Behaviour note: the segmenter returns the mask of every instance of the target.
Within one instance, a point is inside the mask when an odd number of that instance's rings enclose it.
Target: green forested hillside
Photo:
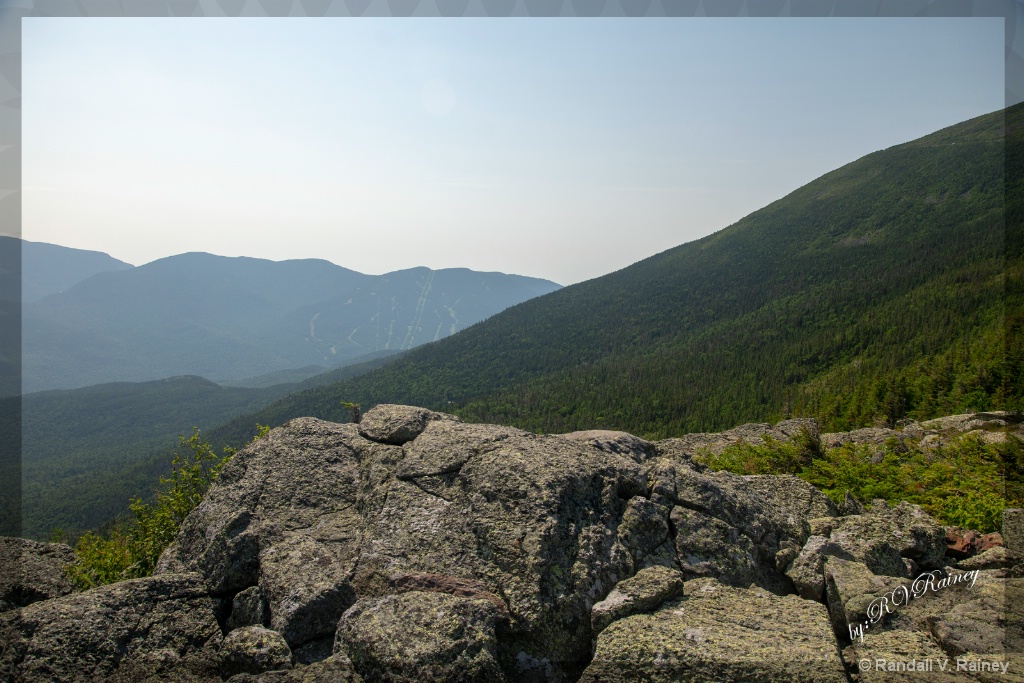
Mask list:
[[[22,535],[43,539],[55,526],[71,531],[93,528],[126,511],[131,496],[147,497],[169,465],[169,454],[179,435],[189,435],[193,427],[210,428],[238,414],[253,411],[287,392],[290,387],[282,386],[259,389],[224,388],[200,377],[179,377],[144,383],[115,383],[74,390],[42,392],[20,398],[20,427],[22,436]],[[19,417],[19,398],[0,400],[0,424],[16,432],[19,425],[8,424]]]
[[[389,357],[381,355],[295,383],[252,388],[223,387],[199,376],[186,376],[141,383],[113,383],[71,390],[58,390],[28,394],[21,398],[0,399],[0,426],[6,434],[20,433],[22,438],[20,473],[23,501],[19,527],[18,516],[1,515],[0,533],[46,538],[55,527],[74,533],[99,526],[128,511],[129,500],[135,496],[147,498],[170,467],[171,453],[181,435],[188,436],[195,426],[205,431],[241,414],[252,412],[287,393],[349,378],[384,364]],[[0,511],[13,504],[17,489],[0,492]],[[256,431],[255,422],[245,429],[249,437]]]
[[[418,349],[365,376],[295,394],[220,429],[220,438],[237,441],[256,421],[277,424],[298,414],[345,419],[340,401],[412,403],[454,412],[470,420],[505,423],[550,432],[601,427],[660,437],[794,415],[817,416],[833,429],[911,417],[923,418],[967,409],[1021,408],[1020,360],[1005,357],[1005,329],[1021,325],[1014,312],[1005,318],[1007,275],[1020,278],[1020,253],[1005,250],[1004,188],[1011,229],[1019,222],[1024,185],[1016,171],[1004,180],[1004,172],[1018,156],[1024,125],[1024,108],[1018,105],[867,156],[820,178],[717,233],[656,255],[622,270],[518,305],[453,337]]]

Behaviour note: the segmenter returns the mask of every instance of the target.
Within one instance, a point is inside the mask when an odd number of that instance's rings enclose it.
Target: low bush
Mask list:
[[[976,434],[966,434],[955,438],[943,446],[927,447],[913,441],[891,440],[882,446],[848,443],[816,453],[805,443],[768,440],[758,446],[742,443],[727,448],[719,454],[703,453],[696,459],[713,469],[742,474],[794,474],[815,485],[838,503],[842,501],[847,491],[864,504],[880,498],[892,504],[905,501],[919,505],[943,523],[989,532],[999,530],[1003,508],[1024,506],[1024,441],[1008,433],[1004,442],[990,443]]]
[[[66,568],[68,575],[80,589],[86,589],[123,580],[151,575],[162,552],[176,537],[182,523],[189,513],[196,508],[228,459],[236,452],[226,447],[222,456],[216,454],[210,444],[202,440],[197,428],[189,438],[179,437],[181,449],[173,454],[171,475],[160,478],[160,486],[151,503],[137,498],[130,505],[132,517],[115,525],[105,532],[86,532],[75,543],[77,561]],[[253,442],[269,433],[269,426],[257,425],[257,434]]]

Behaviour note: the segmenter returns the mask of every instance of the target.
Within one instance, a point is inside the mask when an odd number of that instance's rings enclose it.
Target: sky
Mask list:
[[[795,18],[521,19],[35,18],[22,20],[22,238],[105,252],[135,265],[189,251],[273,259],[320,258],[374,275],[415,266],[458,267],[535,276],[568,285],[617,270],[651,255],[715,232],[835,168],[867,154],[1004,107],[1004,38],[1001,18]]]

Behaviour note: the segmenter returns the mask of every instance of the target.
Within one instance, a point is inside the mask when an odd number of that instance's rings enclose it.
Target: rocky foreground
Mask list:
[[[729,682],[1024,681],[1021,628],[1024,617],[1024,511],[1006,511],[1003,537],[944,527],[915,506],[877,501],[866,510],[850,497],[841,509],[822,493],[794,476],[744,476],[706,471],[691,459],[700,448],[714,450],[739,439],[788,438],[815,424],[798,420],[652,443],[618,431],[541,436],[502,426],[464,424],[454,417],[418,408],[384,405],[371,409],[358,425],[297,418],[236,454],[163,555],[155,576],[74,593],[60,570],[73,557],[68,547],[6,538],[0,544],[0,681],[231,681],[235,683],[374,681],[648,681]],[[909,437],[940,440],[950,433],[999,425],[1005,415],[958,416],[906,428],[820,435],[823,444]]]

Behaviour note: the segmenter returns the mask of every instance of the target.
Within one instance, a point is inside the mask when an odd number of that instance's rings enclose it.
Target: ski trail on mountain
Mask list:
[[[419,298],[416,304],[412,321],[410,325],[406,336],[402,344],[401,349],[407,349],[411,348],[415,337],[415,332],[419,329],[429,293],[435,276],[435,272],[431,271],[421,290]]]

